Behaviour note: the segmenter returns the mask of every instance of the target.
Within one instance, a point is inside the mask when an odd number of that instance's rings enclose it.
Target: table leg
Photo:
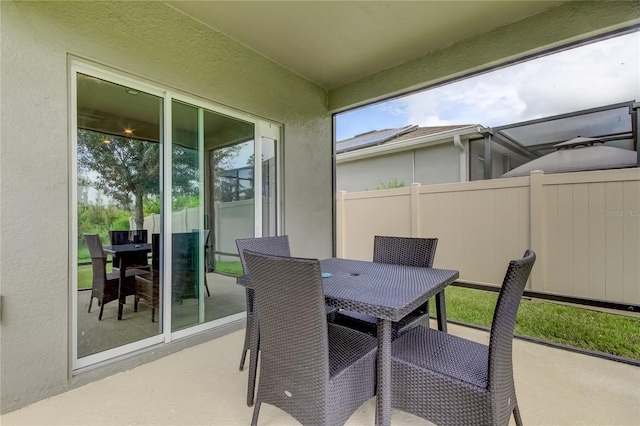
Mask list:
[[[125,282],[126,278],[126,264],[124,261],[124,257],[125,256],[121,255],[119,265],[119,272],[120,274],[118,292],[119,301],[118,314],[118,320],[122,319],[123,312],[123,308],[126,301],[126,295],[124,291]]]
[[[381,426],[390,426],[391,410],[391,338],[392,330],[391,326],[392,322],[390,320],[378,319],[377,335],[378,341],[377,368],[377,396],[376,419],[376,425]]]
[[[436,295],[436,309],[438,329],[439,330],[446,333],[447,331],[446,309],[445,298],[445,291],[443,290]]]

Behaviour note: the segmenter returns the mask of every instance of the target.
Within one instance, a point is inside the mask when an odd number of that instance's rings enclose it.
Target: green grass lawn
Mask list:
[[[571,346],[603,352],[624,357],[640,360],[640,318],[606,313],[545,301],[523,299],[518,313],[515,333],[521,335]],[[448,319],[490,328],[497,299],[497,293],[476,290],[458,287],[450,287],[445,290]],[[433,300],[431,306],[436,306]]]
[[[242,266],[240,261],[215,261],[215,271],[219,273],[235,276],[243,276],[243,271]]]
[[[92,265],[82,265],[78,267],[78,289],[82,289],[91,288],[92,282]]]

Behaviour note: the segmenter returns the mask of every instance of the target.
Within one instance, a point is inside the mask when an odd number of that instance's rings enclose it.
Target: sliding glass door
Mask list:
[[[235,243],[235,239],[279,234],[281,228],[280,209],[280,126],[219,106],[89,65],[73,62],[70,82],[73,102],[73,149],[72,240],[73,369],[80,368],[156,344],[163,343],[243,318],[246,307],[244,289],[236,284],[236,277],[243,274]]]
[[[254,236],[254,141],[255,127],[254,123],[244,121],[200,107],[174,100],[172,104],[172,283],[172,331],[177,330],[236,314],[245,310],[243,290],[235,282],[234,276],[239,272],[235,256],[235,239]]]
[[[162,333],[162,306],[152,293],[160,294],[162,283],[157,276],[151,281],[150,294],[135,279],[134,269],[148,277],[152,274],[151,259],[159,255],[151,250],[152,234],[161,232],[160,223],[162,212],[160,207],[163,98],[124,84],[119,84],[78,72],[76,76],[76,165],[77,186],[75,212],[75,241],[73,261],[76,267],[74,290],[76,324],[75,341],[76,358],[91,360],[92,356],[151,338]],[[131,245],[129,250],[110,255],[110,248],[118,249]],[[129,269],[121,276],[119,271],[123,268]],[[152,225],[154,218],[158,226]]]

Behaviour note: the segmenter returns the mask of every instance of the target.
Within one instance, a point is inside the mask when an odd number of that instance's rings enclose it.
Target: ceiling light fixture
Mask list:
[[[105,139],[103,142],[103,143],[108,144],[112,143],[111,142],[109,139]]]
[[[133,132],[133,130],[129,129],[124,129],[124,133],[128,135],[131,135]]]
[[[134,96],[139,94],[139,91],[138,91],[134,89],[129,88],[125,88],[125,92],[131,95],[135,95]]]

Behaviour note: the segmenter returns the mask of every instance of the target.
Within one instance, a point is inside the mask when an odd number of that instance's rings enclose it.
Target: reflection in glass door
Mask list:
[[[276,235],[281,232],[279,214],[279,126],[142,82],[88,64],[72,61],[70,79],[72,114],[73,177],[71,245],[74,288],[72,292],[72,350],[74,370],[239,319],[246,308],[244,289],[236,284],[236,277],[243,273],[235,243],[235,239],[266,235]]]
[[[173,331],[221,318],[244,311],[244,292],[235,282],[237,258],[229,259],[235,252],[235,239],[253,235],[254,199],[253,170],[254,124],[246,122],[178,101],[172,101],[172,184],[171,315]]]
[[[151,244],[155,233],[160,233],[161,204],[160,199],[163,98],[155,95],[78,72],[75,76],[77,185],[75,264],[77,269],[77,289],[74,299],[77,303],[74,308],[75,325],[74,366],[82,366],[104,359],[94,355],[157,336],[162,332],[162,306],[159,296],[162,283],[158,274],[153,275],[161,266],[152,259],[158,259],[159,244]],[[139,282],[135,276],[144,276],[147,282]]]

